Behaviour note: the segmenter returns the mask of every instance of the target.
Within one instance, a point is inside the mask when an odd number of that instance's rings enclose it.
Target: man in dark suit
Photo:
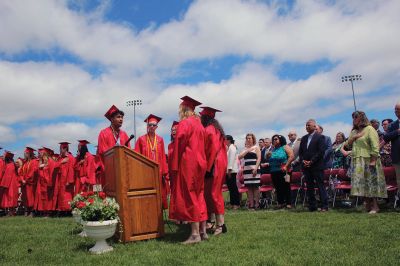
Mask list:
[[[400,102],[398,102],[395,106],[395,115],[396,115],[398,119],[390,124],[388,128],[387,132],[385,132],[384,137],[385,142],[391,142],[391,153],[392,163],[395,168],[398,187],[400,187],[400,129],[399,125],[400,115]]]
[[[323,136],[325,145],[325,149],[323,158],[324,164],[324,169],[327,169],[332,168],[332,152],[333,154],[332,143],[331,139],[329,136],[323,135],[323,127],[320,125],[316,125],[316,127],[317,133],[318,133]]]
[[[307,194],[309,205],[309,211],[315,211],[317,210],[315,194],[314,191],[315,185],[317,185],[319,191],[320,199],[322,204],[321,211],[328,211],[328,198],[326,190],[324,184],[323,179],[324,161],[323,159],[325,151],[325,142],[324,137],[316,132],[316,121],[313,119],[309,119],[306,124],[306,130],[308,134],[302,137],[299,150],[299,160],[302,166],[303,172],[306,180],[307,186]]]

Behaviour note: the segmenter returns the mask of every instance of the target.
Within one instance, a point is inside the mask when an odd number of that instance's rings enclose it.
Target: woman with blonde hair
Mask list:
[[[206,231],[207,209],[204,197],[204,180],[206,172],[207,162],[205,156],[205,131],[198,116],[194,112],[195,107],[201,104],[201,103],[187,96],[180,98],[184,101],[180,104],[179,111],[180,120],[174,141],[174,149],[171,167],[171,172],[175,179],[170,201],[169,214],[170,219],[178,221],[186,221],[190,223],[191,227],[191,234],[187,240],[182,244],[193,244],[208,239]]]
[[[377,202],[377,197],[383,198],[387,198],[386,184],[381,162],[379,155],[379,140],[377,132],[370,124],[365,113],[361,111],[356,111],[352,113],[353,123],[353,128],[348,139],[344,145],[348,146],[352,145],[351,157],[352,157],[350,170],[352,187],[351,192],[352,196],[359,196],[364,197],[366,210],[372,214],[377,213],[379,209]]]
[[[245,145],[245,149],[239,154],[238,158],[243,160],[244,165],[243,170],[244,184],[248,189],[247,195],[248,197],[248,206],[249,210],[253,210],[259,208],[259,200],[260,172],[261,152],[259,147],[256,141],[256,136],[252,133],[248,133],[246,136]]]
[[[49,216],[50,212],[53,208],[52,207],[53,203],[52,192],[51,194],[53,179],[52,181],[53,173],[56,164],[54,160],[50,159],[49,155],[50,151],[48,148],[41,148],[38,153],[39,161],[38,166],[36,191],[34,205],[34,210],[39,213],[45,216]]]

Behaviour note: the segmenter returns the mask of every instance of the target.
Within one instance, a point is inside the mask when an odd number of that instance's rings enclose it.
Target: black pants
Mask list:
[[[278,204],[282,204],[286,203],[286,205],[291,205],[291,196],[290,183],[285,182],[285,181],[284,177],[286,173],[280,171],[278,172],[271,172],[272,181],[276,191]]]
[[[317,209],[317,205],[315,195],[315,189],[313,188],[318,188],[319,193],[321,202],[322,208],[328,209],[328,198],[327,194],[323,180],[323,170],[317,169],[304,168],[303,171],[307,184],[307,196],[309,203],[309,209],[312,211]]]
[[[228,187],[230,196],[230,204],[233,205],[240,205],[240,196],[237,185],[236,181],[236,177],[237,173],[231,173],[229,177],[228,173],[226,176],[226,183]]]

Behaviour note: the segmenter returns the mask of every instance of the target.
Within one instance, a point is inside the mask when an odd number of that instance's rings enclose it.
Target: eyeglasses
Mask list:
[[[156,127],[158,125],[156,124],[150,123],[149,122],[148,127]]]

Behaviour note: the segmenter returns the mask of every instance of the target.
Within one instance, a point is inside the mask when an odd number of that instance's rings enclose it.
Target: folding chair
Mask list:
[[[399,197],[398,187],[396,179],[396,175],[394,167],[384,167],[384,172],[386,184],[386,188],[389,195],[389,193],[394,193],[394,199],[395,197],[394,204],[394,208],[396,208]]]
[[[291,192],[294,191],[296,191],[296,195],[294,205],[296,208],[297,204],[298,196],[299,196],[301,188],[302,188],[302,180],[303,176],[302,172],[292,172],[291,178],[290,181],[290,188]]]
[[[335,205],[337,194],[340,191],[346,191],[351,190],[351,181],[350,177],[347,176],[347,173],[345,169],[338,169],[338,173],[336,177],[337,178],[337,182],[334,185],[334,196],[332,204],[332,207],[336,206]],[[358,198],[357,196],[356,205],[357,206],[358,204]]]
[[[272,204],[272,199],[273,197],[272,192],[274,189],[272,182],[272,179],[271,174],[262,174],[260,178],[261,186],[260,185],[259,192],[261,193],[270,192],[270,204]],[[268,206],[268,199],[261,199],[260,197],[260,206],[263,205],[266,209]]]

